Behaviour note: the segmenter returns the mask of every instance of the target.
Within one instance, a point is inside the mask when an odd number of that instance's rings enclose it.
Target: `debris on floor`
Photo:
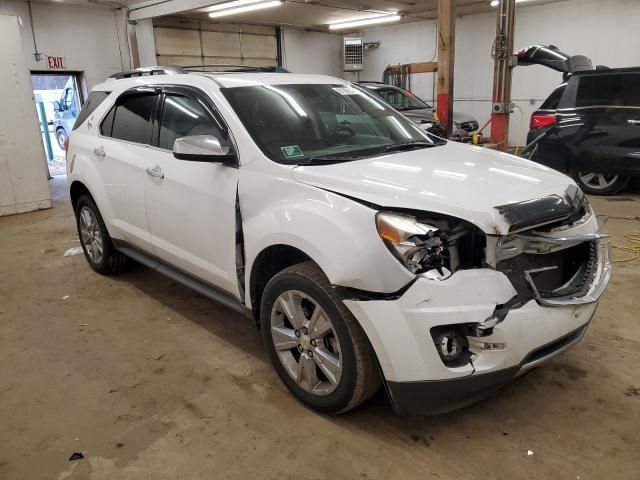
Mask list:
[[[527,450],[527,455],[529,456],[533,456],[534,454],[535,453],[531,450]]]
[[[78,452],[74,452],[69,458],[69,461],[72,461],[84,459],[84,455],[82,453]]]
[[[66,295],[60,298],[63,300],[66,300],[70,298],[70,296],[68,295]]]
[[[83,253],[83,250],[81,246],[76,246],[78,247],[72,247],[65,251],[64,256],[65,257],[73,256],[78,255]]]

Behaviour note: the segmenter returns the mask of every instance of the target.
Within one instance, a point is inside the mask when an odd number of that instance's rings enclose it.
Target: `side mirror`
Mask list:
[[[201,162],[232,163],[236,159],[235,155],[230,147],[222,147],[218,138],[212,135],[198,135],[196,136],[181,137],[175,140],[173,148],[173,154],[176,159]]]
[[[53,107],[55,112],[61,112],[63,109],[61,103],[58,101],[54,101],[53,103]]]

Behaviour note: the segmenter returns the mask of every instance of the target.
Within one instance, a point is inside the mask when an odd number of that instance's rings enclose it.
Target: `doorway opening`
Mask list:
[[[82,91],[79,74],[72,72],[32,72],[31,76],[33,92],[41,130],[45,155],[50,176],[66,175],[65,152],[64,148],[65,142],[72,130],[82,104]]]

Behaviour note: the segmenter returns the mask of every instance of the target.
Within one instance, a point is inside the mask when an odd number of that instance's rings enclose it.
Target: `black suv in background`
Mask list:
[[[585,192],[598,195],[612,195],[623,189],[633,175],[640,175],[640,67],[620,69],[604,69],[576,72],[554,90],[540,108],[532,114],[526,149],[522,156],[560,171],[570,173]]]

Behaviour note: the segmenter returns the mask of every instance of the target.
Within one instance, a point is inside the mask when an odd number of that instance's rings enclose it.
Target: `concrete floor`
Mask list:
[[[639,479],[640,464],[640,294],[640,261],[619,264],[586,338],[580,344],[487,401],[461,411],[432,418],[401,418],[394,414],[382,392],[355,412],[336,418],[323,417],[300,406],[285,389],[268,364],[258,333],[247,320],[142,267],[120,276],[103,278],[90,270],[83,256],[63,257],[64,252],[77,244],[73,218],[61,177],[53,179],[54,209],[0,219],[0,479],[191,479],[195,478],[272,479],[416,479]],[[621,201],[593,200],[598,212],[615,216],[640,215],[640,196],[630,193]],[[639,222],[611,219],[606,229],[617,243],[624,243],[622,234],[640,230]],[[85,460],[69,462],[72,452],[83,452]]]

